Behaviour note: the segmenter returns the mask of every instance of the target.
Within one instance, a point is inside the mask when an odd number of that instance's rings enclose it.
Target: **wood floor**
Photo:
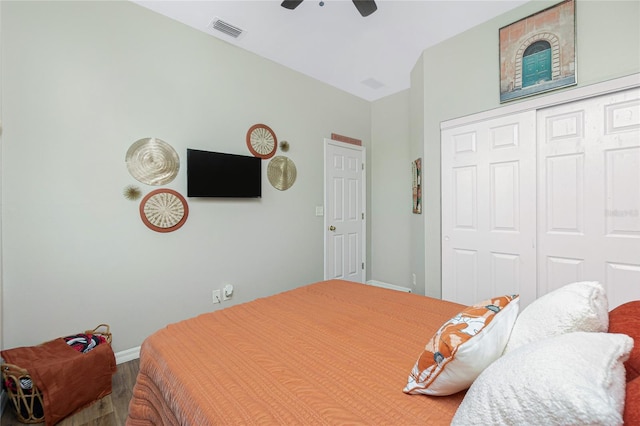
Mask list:
[[[137,375],[139,367],[139,359],[117,365],[117,372],[113,376],[113,381],[112,394],[105,397],[83,410],[61,421],[57,426],[119,426],[124,425],[127,415],[129,402],[132,395],[132,391]],[[24,424],[19,422],[15,416],[13,411],[8,402],[0,421],[1,426],[24,426]]]

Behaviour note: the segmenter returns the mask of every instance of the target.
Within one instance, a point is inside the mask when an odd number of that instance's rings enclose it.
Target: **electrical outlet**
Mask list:
[[[225,283],[222,290],[222,300],[226,301],[232,298],[233,293],[234,289],[232,284]]]
[[[412,273],[412,283],[413,287],[416,287],[417,283],[416,285],[416,274],[414,273]]]
[[[221,290],[217,289],[219,290],[213,290],[212,295],[212,301],[214,304],[221,303],[222,298],[221,297]]]

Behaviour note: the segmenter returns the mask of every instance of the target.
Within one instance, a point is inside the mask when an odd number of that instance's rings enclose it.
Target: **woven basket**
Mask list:
[[[45,422],[43,397],[36,384],[32,382],[29,372],[25,369],[13,364],[4,363],[1,367],[3,384],[15,413],[19,422],[29,424],[40,423]],[[91,330],[86,330],[84,334],[102,335],[109,345],[112,341],[112,336],[109,325],[105,324],[101,324]],[[30,389],[24,389],[22,385],[28,381],[32,384]]]

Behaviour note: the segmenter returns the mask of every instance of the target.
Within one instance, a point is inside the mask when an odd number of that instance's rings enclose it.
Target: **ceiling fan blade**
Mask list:
[[[360,14],[364,17],[368,16],[377,10],[377,6],[376,5],[375,0],[353,0],[353,2]]]
[[[294,0],[286,0],[281,3],[282,8],[283,7],[292,10],[294,9],[301,4],[303,0],[296,1]]]

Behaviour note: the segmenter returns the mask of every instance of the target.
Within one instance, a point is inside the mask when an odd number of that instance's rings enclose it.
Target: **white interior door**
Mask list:
[[[358,146],[325,139],[324,143],[325,173],[325,219],[324,244],[325,248],[324,263],[324,279],[342,279],[360,282],[365,282],[365,188],[364,170],[365,148]]]
[[[538,114],[538,212],[539,243],[538,264],[538,291],[540,296],[567,283],[581,280],[600,281],[607,289],[610,309],[631,299],[640,299],[640,89],[634,89],[541,110]]]
[[[536,298],[536,239],[535,192],[536,179],[535,162],[535,111],[530,111],[444,130],[441,137],[442,167],[442,298],[464,304],[472,304],[497,294],[520,294],[522,306],[529,303]]]

